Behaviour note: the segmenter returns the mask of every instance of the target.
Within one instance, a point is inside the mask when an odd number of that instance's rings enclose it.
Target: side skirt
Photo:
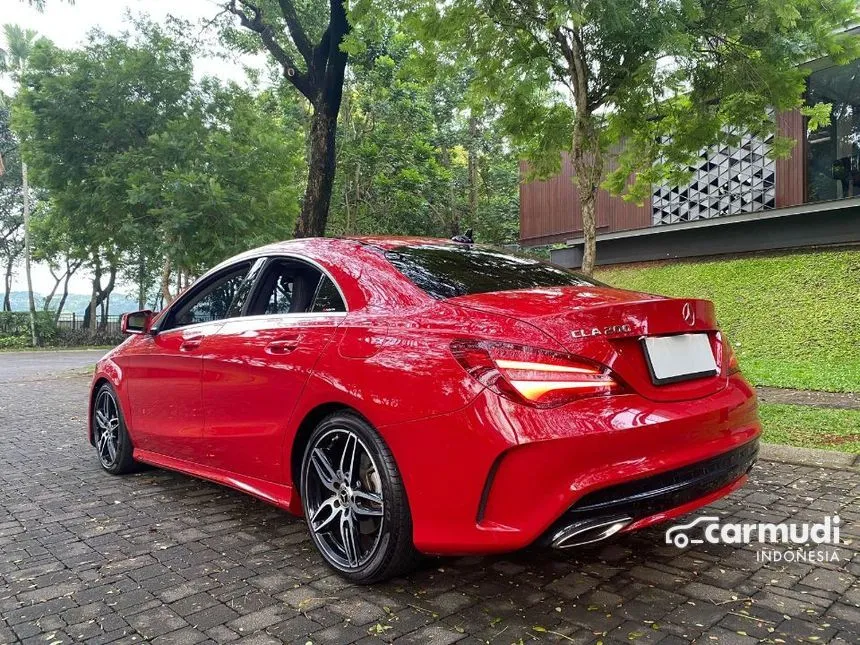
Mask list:
[[[161,468],[178,472],[227,486],[253,496],[282,509],[295,514],[296,505],[292,486],[279,484],[218,469],[211,468],[195,463],[153,452],[136,448],[133,453],[133,459]]]

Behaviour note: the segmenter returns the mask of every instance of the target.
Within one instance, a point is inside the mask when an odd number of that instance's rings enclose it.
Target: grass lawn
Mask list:
[[[860,250],[813,250],[800,252],[714,260],[655,263],[597,270],[595,277],[613,286],[680,297],[699,297],[714,301],[719,322],[735,348],[744,374],[756,385],[841,392],[860,391]]]
[[[758,407],[763,426],[763,440],[767,442],[803,447],[818,448],[860,454],[860,410],[851,410],[816,408],[807,406],[763,403]]]

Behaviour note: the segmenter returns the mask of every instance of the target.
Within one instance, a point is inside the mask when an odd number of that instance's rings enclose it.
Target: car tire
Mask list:
[[[301,496],[304,512],[313,541],[328,565],[345,578],[357,584],[371,584],[402,574],[414,567],[420,557],[413,544],[411,515],[403,482],[392,454],[376,430],[358,415],[348,412],[339,412],[326,417],[313,431],[306,445],[301,466]]]
[[[119,475],[133,472],[137,465],[132,456],[133,452],[133,446],[124,419],[117,394],[110,384],[105,383],[98,389],[94,399],[91,417],[92,436],[102,468],[107,472],[114,475]]]

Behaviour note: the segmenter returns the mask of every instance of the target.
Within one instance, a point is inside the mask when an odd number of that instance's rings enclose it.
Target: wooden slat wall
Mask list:
[[[779,134],[795,139],[796,144],[790,157],[776,161],[775,194],[775,204],[777,208],[793,206],[805,203],[806,183],[806,142],[804,118],[799,109],[787,112],[780,113],[777,118],[777,126]]]
[[[569,155],[563,154],[561,173],[550,180],[520,183],[520,239],[524,245],[536,245],[560,242],[582,234],[582,222],[577,191],[572,181],[573,171]],[[608,232],[648,227],[651,223],[651,204],[649,199],[641,207],[610,195],[602,189],[597,198],[597,224],[599,232]],[[520,176],[525,177],[528,168],[526,162],[520,162]]]
[[[577,192],[571,180],[573,174],[569,156],[563,154],[561,174],[550,180],[520,184],[520,239],[524,245],[537,245],[564,241],[581,235],[582,227]],[[776,161],[775,194],[776,208],[782,208],[806,203],[806,155],[804,118],[798,109],[779,114],[776,121],[780,135],[794,138],[797,142],[791,157]],[[628,203],[601,190],[598,197],[597,212],[598,232],[610,232],[650,227],[651,223],[652,204],[649,200],[641,206]],[[527,167],[523,161],[520,165],[520,177],[526,176]]]

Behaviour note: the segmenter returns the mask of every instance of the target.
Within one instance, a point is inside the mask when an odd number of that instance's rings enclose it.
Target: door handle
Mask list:
[[[201,335],[197,336],[192,336],[184,338],[179,347],[180,351],[187,352],[192,351],[198,348],[202,342],[204,336]]]
[[[270,354],[286,354],[295,350],[299,345],[300,337],[298,336],[280,339],[270,342],[266,347],[265,351]]]

